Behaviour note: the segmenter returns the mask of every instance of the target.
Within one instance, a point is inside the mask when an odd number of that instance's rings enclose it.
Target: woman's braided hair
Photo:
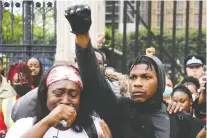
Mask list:
[[[13,77],[11,77],[13,70],[16,69],[16,73],[18,74],[18,78],[20,81],[21,84],[23,80],[20,78],[24,77],[21,75],[24,74],[24,76],[26,79],[29,85],[32,85],[32,79],[31,72],[27,65],[25,65],[27,64],[23,62],[21,63],[15,63],[11,64],[8,66],[7,79],[8,80],[12,83],[13,79]]]

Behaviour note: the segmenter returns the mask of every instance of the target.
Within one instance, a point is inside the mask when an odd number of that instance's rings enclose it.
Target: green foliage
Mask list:
[[[145,51],[147,47],[148,36],[148,32],[146,28],[141,28],[140,27],[139,32],[138,41],[139,39],[138,47],[139,51],[135,51],[135,32],[129,32],[127,35],[127,47],[126,45],[127,53],[127,61],[135,57],[135,52],[138,52],[138,54],[145,54]],[[180,60],[181,64],[182,64],[185,57],[184,58],[185,44],[185,29],[181,29],[176,31],[176,37],[175,48],[176,52],[175,53],[175,57]],[[188,43],[189,55],[192,54],[197,54],[199,38],[198,40],[198,29],[189,29]],[[167,51],[170,56],[172,56],[172,32],[166,31],[163,36],[163,48]],[[152,47],[155,47],[156,51],[156,54],[159,58],[160,53],[160,49],[159,42],[160,38],[159,33],[160,35],[160,29],[156,29],[152,31],[155,36],[157,39],[156,40],[152,38]],[[122,41],[123,36],[120,32],[116,31],[115,32],[115,48],[121,51],[122,51],[123,39]],[[205,57],[206,53],[206,31],[204,28],[202,31],[201,43],[200,47],[201,55]],[[112,47],[111,38],[111,28],[106,28],[106,44],[108,47]],[[163,63],[171,63],[170,59],[167,56],[163,50]]]
[[[14,27],[13,42],[11,41],[12,39],[12,30],[11,15],[10,11],[4,9],[3,12],[2,32],[3,42],[5,44],[13,43],[17,44],[21,44],[23,40],[23,33],[22,16],[18,14],[14,14]],[[33,43],[36,44],[53,44],[57,43],[54,41],[56,41],[54,37],[54,27],[50,27],[53,26],[53,13],[49,12],[51,11],[47,9],[45,10],[48,11],[46,19],[45,28],[45,38],[43,38],[43,30],[42,28],[43,24],[41,24],[42,20],[42,12],[37,12],[35,16],[37,18],[34,20],[33,29]]]
[[[12,28],[11,19],[10,12],[6,10],[4,10],[3,13],[2,31],[3,43],[8,43],[8,41],[12,40]],[[13,39],[14,39],[13,43],[18,43],[19,40],[21,43],[22,39],[22,21],[20,16],[18,15],[14,15],[14,34]]]

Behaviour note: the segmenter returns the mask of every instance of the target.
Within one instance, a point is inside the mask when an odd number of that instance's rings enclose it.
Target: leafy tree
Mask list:
[[[11,15],[9,11],[7,10],[3,10],[3,16],[2,29],[2,33],[3,43],[10,43],[12,39],[12,27],[10,15]],[[17,15],[14,15],[14,32],[13,39],[14,39],[13,43],[18,43],[22,41],[22,23],[21,16]]]
[[[175,45],[176,53],[175,52],[176,57],[178,57],[181,62],[182,63],[185,57],[184,58],[185,42],[185,31],[183,28],[182,30],[178,30],[176,33],[176,41]],[[198,46],[198,30],[196,29],[190,29],[189,32],[189,43],[188,47],[189,49],[189,55],[192,54],[197,54]],[[148,37],[147,33],[148,33],[146,29],[144,28],[140,28],[139,33],[139,43],[138,45],[139,51],[136,51],[140,54],[145,54],[145,50],[147,47],[147,41],[148,41],[147,37]],[[127,55],[129,55],[129,59],[135,55],[135,32],[129,32],[127,35],[127,45],[126,47],[127,51]],[[163,37],[163,45],[164,49],[168,52],[169,55],[172,55],[172,32],[169,32],[165,31]],[[116,31],[115,32],[115,48],[118,50],[122,51],[122,42],[123,36],[120,32]],[[202,30],[201,44],[200,47],[201,55],[205,57],[206,53],[206,31]],[[105,35],[106,33],[106,44],[108,47],[112,47],[111,38],[111,28],[106,28]],[[159,42],[156,40],[152,39],[152,46],[156,48],[156,55],[159,56],[160,52]],[[152,31],[156,38],[159,40],[160,38],[159,30],[156,29]],[[169,59],[168,58],[164,53],[163,62],[166,63],[170,63]]]
[[[3,12],[2,31],[2,33],[3,43],[6,44],[10,43],[21,44],[23,39],[23,33],[22,16],[17,13],[14,14],[14,26],[13,43],[12,40],[12,30],[11,15],[10,11],[4,9]],[[43,31],[42,27],[43,25],[40,20],[41,18],[42,20],[42,11],[36,13],[36,17],[38,17],[34,20],[33,29],[33,43],[36,44],[53,44],[57,43],[54,41],[56,41],[54,37],[54,28],[52,28],[53,24],[52,19],[53,21],[53,14],[52,12],[48,12],[46,19],[45,28],[45,41],[43,41]],[[45,9],[48,11],[50,10]]]
[[[147,47],[147,41],[148,33],[147,29],[143,28],[140,28],[139,31],[139,38],[138,36],[139,42],[138,47],[139,51],[135,51],[135,32],[131,32],[127,33],[127,43],[126,50],[127,66],[130,61],[130,60],[134,58],[135,54],[135,52],[138,52],[139,56],[141,54],[145,54],[145,51]],[[184,60],[185,42],[185,29],[180,29],[182,30],[176,30],[176,34],[175,51],[176,49],[174,60],[178,59],[180,61],[180,65],[182,68]],[[189,51],[189,55],[193,54],[197,54],[198,46],[198,29],[189,29],[188,44]],[[168,53],[172,58],[172,32],[168,31],[165,31],[163,35],[163,47]],[[156,50],[156,54],[159,58],[160,53],[160,49],[158,40],[160,39],[160,30],[156,29],[152,31],[155,36],[157,40],[152,39],[152,45]],[[115,32],[115,48],[118,50],[122,51],[123,45],[122,47],[123,43],[122,41],[123,36],[120,32],[116,31]],[[200,50],[203,57],[206,57],[206,31],[204,28],[202,31]],[[108,47],[112,47],[111,38],[111,28],[106,28],[106,44]],[[171,64],[171,61],[163,51],[163,58],[162,62],[166,65],[167,69],[165,70],[168,70]],[[177,73],[177,79],[182,78],[179,73],[178,75]]]

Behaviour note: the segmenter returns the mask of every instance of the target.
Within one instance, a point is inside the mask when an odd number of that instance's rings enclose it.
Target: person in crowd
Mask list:
[[[182,103],[181,104],[183,108],[183,111],[189,113],[191,115],[193,115],[193,109],[192,104],[193,106],[193,101],[191,93],[189,89],[183,85],[177,85],[173,90],[171,94],[171,99],[176,102],[178,103]]]
[[[70,137],[75,138],[98,138],[99,133],[103,133],[101,129],[100,123],[100,119],[91,116],[92,110],[85,99],[87,93],[85,93],[84,88],[79,72],[75,67],[67,65],[60,65],[51,67],[42,77],[38,90],[38,93],[36,105],[36,118],[23,118],[17,121],[9,130],[5,138],[49,138],[53,137],[60,138]],[[61,123],[64,119],[65,125]]]
[[[198,90],[200,88],[200,84],[197,78],[195,78],[191,76],[188,76],[184,77],[184,78],[181,83],[182,84],[186,86],[190,91],[192,95],[193,99],[194,102],[196,98],[197,99],[199,95]]]
[[[172,82],[166,74],[165,82],[166,80],[165,92],[164,90],[163,97],[166,101],[167,100],[170,98],[173,88],[173,83]]]
[[[196,99],[194,103],[195,113],[196,117],[201,119],[206,120],[206,80],[203,80],[201,84],[200,91],[198,98]]]
[[[15,122],[20,119],[23,118],[30,117],[34,117],[35,115],[35,107],[37,99],[37,95],[38,87],[34,89],[33,89],[29,92],[23,96],[13,105],[11,119]],[[62,60],[58,60],[54,62],[53,66],[61,65],[66,64],[64,65],[69,65],[66,61]]]
[[[93,48],[91,44],[90,37],[88,32],[90,28],[91,22],[91,13],[90,8],[86,5],[75,5],[67,9],[65,15],[71,26],[72,30],[76,37],[76,55],[79,68],[82,80],[85,87],[85,92],[88,97],[88,101],[90,104],[100,116],[100,117],[104,119],[109,126],[112,133],[113,137],[118,138],[132,138],[137,137],[152,138],[156,137],[163,138],[173,137],[180,138],[188,137],[197,135],[199,129],[194,133],[187,133],[179,129],[179,133],[174,132],[170,130],[172,125],[180,125],[174,122],[179,121],[179,117],[175,120],[171,122],[166,107],[163,103],[162,95],[164,91],[165,85],[165,80],[164,69],[162,64],[160,60],[154,56],[143,56],[137,57],[131,65],[129,69],[130,85],[130,89],[131,99],[124,97],[119,97],[115,96],[115,95],[98,67],[98,63],[95,57],[95,53]],[[182,116],[185,121],[181,121],[182,123],[186,122],[190,123],[191,120],[186,121],[184,114],[178,114]],[[190,131],[189,125],[185,125],[184,129]],[[177,110],[181,109],[179,107]]]
[[[105,74],[109,79],[114,80],[117,82],[118,82],[120,90],[120,95],[123,96],[130,97],[129,94],[129,90],[128,79],[127,75],[123,75],[122,73],[116,72],[114,68],[110,67],[107,67],[105,71]]]
[[[31,58],[26,61],[27,66],[30,68],[32,76],[32,84],[35,86],[33,87],[38,87],[38,86],[40,82],[41,77],[43,73],[43,70],[42,63],[38,58],[34,57]]]
[[[24,63],[17,63],[13,64],[10,64],[8,68],[7,79],[16,92],[16,95],[2,100],[2,105],[1,107],[3,115],[3,119],[5,124],[8,130],[10,128],[13,123],[13,119],[12,121],[11,116],[12,107],[17,100],[22,96],[26,94],[28,92],[33,88],[32,83],[32,79],[30,70],[26,64]]]
[[[9,98],[15,96],[16,94],[16,93],[12,86],[7,82],[6,78],[1,75],[0,76],[0,137],[4,137],[6,133],[7,129],[6,124],[5,126],[4,119],[2,109],[2,103],[3,99]],[[1,66],[0,69],[1,71]]]
[[[121,96],[120,93],[120,88],[118,84],[118,81],[116,80],[111,79],[111,78],[106,75],[105,74],[105,73],[104,60],[105,62],[104,58],[105,60],[104,56],[100,50],[96,49],[95,50],[95,55],[96,57],[101,71],[105,76],[106,81],[109,83],[112,89],[116,95]],[[76,59],[75,58],[76,65],[74,66],[78,67]]]
[[[191,55],[184,59],[185,71],[187,76],[191,76],[198,79],[199,80],[203,77],[204,73],[204,67],[205,59],[201,56],[195,55]]]
[[[197,55],[190,55],[192,56],[188,56],[184,61],[185,69],[187,77],[188,76],[192,76],[198,79],[201,87],[203,85],[206,83],[206,76],[204,70],[205,59],[201,56]],[[195,108],[195,113],[197,117],[201,118],[205,117],[205,113],[203,111],[205,111],[206,104],[205,100],[202,99],[205,99],[205,93],[201,92],[202,87],[201,89],[200,87],[198,91],[199,93],[198,98],[195,98],[199,100],[194,102],[196,106],[195,105],[196,110]],[[199,102],[197,101],[204,101],[203,102],[202,104]],[[201,112],[201,106],[202,108],[203,112],[202,110]],[[198,107],[200,108],[197,108]]]
[[[99,34],[98,33],[97,40],[97,48],[102,48],[105,38],[105,33],[103,32]]]
[[[188,77],[184,77],[183,81],[180,83],[184,85],[191,91],[193,99],[193,103],[194,113],[197,118],[204,119],[204,118],[206,114],[206,99],[205,101],[206,97],[205,84],[207,82],[203,81],[202,80],[201,88],[200,85],[200,84],[197,78],[195,78],[191,76],[190,77],[186,76]],[[199,88],[200,88],[200,94],[199,92],[198,92]]]

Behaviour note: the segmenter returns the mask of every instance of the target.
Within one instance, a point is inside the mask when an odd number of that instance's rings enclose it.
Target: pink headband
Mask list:
[[[66,66],[59,66],[54,68],[50,71],[50,72],[47,78],[46,82],[47,88],[51,83],[61,80],[69,80],[74,82],[78,85],[79,85],[80,88],[83,89],[83,85],[78,71],[77,72],[74,68]]]

